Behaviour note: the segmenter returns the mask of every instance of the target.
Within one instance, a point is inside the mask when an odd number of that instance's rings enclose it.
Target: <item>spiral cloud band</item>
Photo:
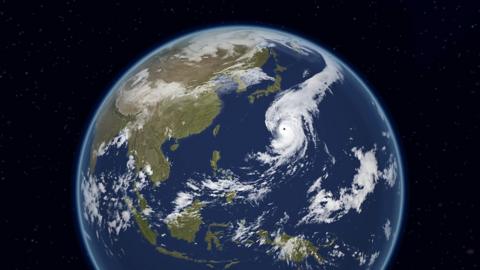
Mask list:
[[[322,100],[326,92],[332,84],[343,79],[341,72],[341,67],[325,52],[323,55],[326,67],[320,72],[298,85],[284,91],[279,95],[266,112],[265,119],[265,125],[272,135],[270,144],[266,151],[257,153],[258,160],[273,166],[270,168],[276,168],[282,165],[294,162],[298,160],[304,156],[307,149],[309,138],[315,143],[315,132],[313,126],[313,116],[318,113],[318,105]],[[309,134],[304,134],[306,130]]]

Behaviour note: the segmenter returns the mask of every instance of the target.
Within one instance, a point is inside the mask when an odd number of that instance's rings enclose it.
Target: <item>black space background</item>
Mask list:
[[[480,1],[474,1],[291,1],[212,1],[156,1],[152,4],[116,2],[109,4],[99,1],[89,4],[82,1],[39,2],[0,1],[0,225],[1,269],[89,269],[90,265],[77,236],[72,191],[76,157],[85,129],[98,105],[114,81],[137,60],[156,46],[185,33],[205,27],[238,23],[258,24],[287,30],[322,44],[350,64],[373,88],[394,122],[404,152],[408,186],[406,222],[397,253],[391,264],[391,269],[480,269],[479,229],[480,225],[479,129],[480,121]]]

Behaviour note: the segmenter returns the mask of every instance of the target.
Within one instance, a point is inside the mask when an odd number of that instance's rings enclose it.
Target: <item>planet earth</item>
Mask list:
[[[296,35],[268,28],[249,26],[231,26],[198,31],[178,38],[159,47],[139,61],[118,80],[101,103],[86,132],[80,155],[76,180],[76,207],[80,234],[89,258],[95,269],[384,269],[391,259],[402,223],[404,194],[402,158],[391,124],[379,102],[364,82],[344,63],[324,48]]]

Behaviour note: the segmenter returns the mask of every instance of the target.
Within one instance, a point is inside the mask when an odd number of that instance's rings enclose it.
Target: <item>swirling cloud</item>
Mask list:
[[[315,141],[315,131],[313,127],[313,117],[318,111],[318,105],[322,100],[327,90],[329,90],[332,84],[343,79],[340,66],[328,54],[324,53],[323,55],[326,65],[323,70],[302,83],[281,93],[271,105],[268,109],[265,116],[265,125],[272,135],[272,139],[266,152],[257,153],[257,158],[262,162],[271,165],[273,169],[285,164],[290,164],[298,160],[304,156],[308,146],[309,141]]]

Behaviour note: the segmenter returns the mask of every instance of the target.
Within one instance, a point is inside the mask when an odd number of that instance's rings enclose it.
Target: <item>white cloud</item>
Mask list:
[[[124,144],[128,143],[128,139],[130,136],[130,132],[128,128],[123,128],[119,133],[116,137],[115,137],[109,142],[108,143],[102,142],[99,147],[95,152],[97,156],[102,156],[107,153],[109,149],[113,146],[116,146],[117,149],[124,145]]]
[[[232,242],[241,244],[247,247],[249,247],[252,245],[253,241],[249,241],[251,237],[252,238],[255,237],[256,239],[256,234],[261,225],[262,225],[266,212],[263,212],[262,215],[258,216],[255,221],[252,222],[248,224],[247,223],[245,219],[243,219],[237,222],[237,227],[232,237]]]
[[[310,73],[308,69],[305,69],[303,73],[302,74],[302,78],[304,78],[308,76],[309,74],[310,76]]]
[[[177,195],[176,199],[174,201],[175,207],[175,211],[177,211],[177,212],[186,207],[192,204],[193,200],[193,195],[189,193],[183,192],[178,192]]]
[[[324,149],[325,153],[329,156],[331,164],[334,165],[335,165],[336,161],[335,157],[331,154],[328,148],[327,144],[324,144]]]
[[[384,233],[387,240],[389,240],[391,235],[391,224],[390,220],[387,219],[387,220],[383,227]]]
[[[252,30],[247,28],[237,27],[238,28],[216,29],[197,34],[187,40],[188,44],[176,57],[197,63],[206,57],[218,57],[217,53],[221,50],[226,53],[225,57],[232,56],[238,56],[238,52],[234,48],[241,46],[247,49],[247,53],[242,56],[242,58],[250,57],[263,48],[275,46],[273,42],[277,43],[292,49],[302,54],[306,54],[312,51],[312,48],[292,36],[282,33],[260,29],[260,28]]]
[[[253,191],[248,194],[247,199],[253,202],[257,203],[263,199],[271,190],[268,186],[260,186]]]
[[[109,233],[113,233],[114,232],[118,236],[120,232],[125,230],[130,227],[131,223],[130,222],[130,212],[125,210],[121,212],[117,211],[114,212],[113,219],[111,216],[111,220],[107,222],[107,229]]]
[[[135,86],[139,84],[139,83],[144,84],[146,84],[148,80],[150,73],[148,69],[148,68],[142,70],[136,74],[132,76],[131,80],[133,80],[133,83],[132,81],[131,86]]]
[[[342,80],[341,69],[335,61],[331,59],[328,55],[324,55],[326,66],[322,71],[314,75],[302,83],[292,88],[281,92],[268,109],[265,116],[265,124],[272,136],[271,142],[266,152],[261,152],[257,153],[257,159],[264,163],[272,165],[270,171],[275,171],[277,167],[286,164],[291,164],[304,156],[307,148],[309,138],[315,142],[315,132],[313,126],[313,117],[318,111],[318,105],[333,83]],[[306,129],[309,137],[305,133]]]
[[[328,178],[328,173],[325,173],[325,175],[320,176],[309,188],[307,192],[307,193],[311,193],[320,189],[322,181],[323,181]]]
[[[143,170],[144,170],[145,173],[150,176],[153,175],[153,170],[151,169],[151,165],[147,163],[146,163]]]
[[[332,249],[334,250],[329,251],[329,256],[339,258],[341,258],[345,256],[345,252],[344,254],[341,250],[337,249]]]
[[[83,176],[80,188],[83,200],[82,203],[84,217],[88,222],[97,224],[99,228],[103,227],[111,234],[119,235],[123,231],[130,227],[132,223],[131,214],[129,208],[126,204],[124,199],[132,190],[137,182],[137,175],[135,171],[135,163],[133,156],[129,156],[129,160],[125,164],[127,171],[120,175],[109,173],[103,173],[98,176],[88,173],[87,176]],[[118,147],[124,143],[120,135],[108,145],[116,145]],[[97,230],[97,238],[100,235]]]
[[[392,187],[396,184],[398,166],[396,161],[392,154],[390,157],[388,166],[381,172],[381,176],[386,182],[389,187]]]
[[[190,180],[187,182],[186,186],[190,188],[192,192],[200,196],[200,194],[214,198],[223,197],[230,192],[235,192],[238,199],[245,199],[256,204],[266,196],[270,191],[268,182],[260,182],[251,181],[253,182],[240,181],[239,177],[230,170],[224,170],[220,169],[214,177],[207,175],[202,175],[203,180],[197,185],[198,181]]]
[[[144,123],[150,119],[157,104],[163,100],[176,98],[184,96],[197,97],[199,93],[207,91],[214,91],[217,87],[214,77],[220,74],[230,74],[243,82],[247,86],[259,83],[264,80],[273,80],[273,78],[264,73],[259,67],[252,68],[246,63],[261,50],[280,44],[303,54],[318,50],[311,49],[312,45],[304,41],[300,41],[288,34],[260,29],[237,28],[219,29],[197,33],[180,42],[183,46],[178,54],[172,56],[182,60],[185,64],[194,65],[206,57],[220,57],[216,54],[220,51],[225,52],[224,58],[231,56],[236,57],[235,61],[229,62],[222,71],[212,75],[212,79],[193,87],[188,87],[183,83],[175,81],[170,82],[152,77],[150,69],[144,69],[131,76],[120,88],[115,102],[117,109],[124,115],[135,115],[136,120],[130,123],[131,128],[138,129],[143,128]],[[240,52],[237,48],[240,46],[245,49]]]
[[[273,77],[267,75],[261,68],[257,67],[249,69],[243,70],[245,69],[236,69],[229,72],[227,73],[232,77],[240,79],[244,85],[244,87],[246,87],[257,84],[265,80],[274,81]]]
[[[367,260],[367,255],[365,253],[359,252],[355,251],[357,252],[355,252],[351,255],[359,261],[359,265],[361,266],[365,264]]]
[[[284,212],[284,216],[281,218],[274,224],[277,226],[282,226],[287,223],[290,218],[290,216],[286,213],[288,212]]]
[[[103,217],[100,213],[100,202],[102,194],[102,190],[97,182],[97,178],[91,175],[87,176],[89,177],[84,176],[81,183],[81,187],[83,203],[84,213],[84,218],[88,221],[92,223],[97,222],[98,226],[102,223]]]
[[[305,243],[304,236],[302,235],[290,238],[284,243],[280,234],[277,234],[274,240],[274,242],[277,246],[279,249],[278,257],[279,259],[287,261],[287,263],[290,263],[290,260],[293,259],[293,258],[296,253],[305,254],[309,254],[307,247],[304,243]]]
[[[341,188],[340,193],[337,197],[330,191],[323,189],[320,190],[320,182],[316,181],[310,189],[319,190],[317,194],[310,199],[310,204],[308,208],[309,212],[301,219],[300,223],[331,223],[336,221],[348,213],[352,209],[359,213],[362,211],[361,207],[368,195],[373,192],[379,177],[379,173],[374,149],[365,152],[361,149],[353,148],[352,151],[355,157],[359,160],[360,165],[355,174],[350,188]]]
[[[164,221],[167,222],[174,220],[175,220],[175,218],[179,216],[180,211],[186,207],[192,204],[193,202],[194,195],[190,193],[184,192],[179,192],[178,191],[177,196],[173,202],[174,206],[175,206],[173,211],[165,217]]]
[[[136,84],[128,88],[125,86],[119,89],[116,101],[116,106],[120,112],[126,115],[134,115],[139,114],[145,118],[150,116],[150,109],[163,100],[168,98],[172,98],[184,95],[186,91],[186,87],[182,83],[176,82],[166,82],[160,79],[155,81],[149,80],[148,76],[142,79],[142,82]]]
[[[369,261],[368,266],[372,266],[375,262],[379,255],[379,254],[378,250],[377,252],[373,253],[370,257]]]
[[[217,193],[222,193],[234,191],[236,192],[249,191],[254,189],[254,186],[249,184],[245,184],[241,182],[234,178],[226,178],[224,179],[215,179],[217,180],[208,179],[202,182],[202,186],[208,189],[212,192]]]

